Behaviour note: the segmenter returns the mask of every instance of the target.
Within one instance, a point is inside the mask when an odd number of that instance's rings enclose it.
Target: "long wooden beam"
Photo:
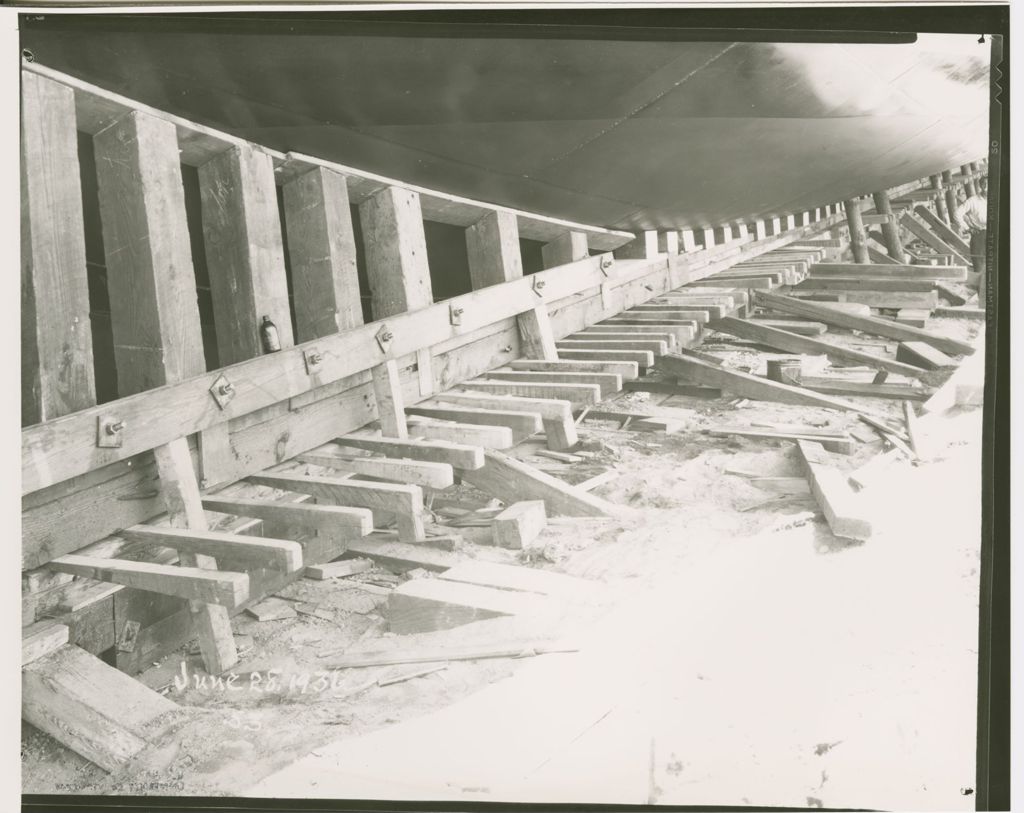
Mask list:
[[[893,321],[867,316],[860,316],[811,302],[773,294],[758,292],[755,296],[755,303],[763,307],[801,316],[808,316],[825,323],[862,331],[902,341],[922,341],[945,352],[956,354],[970,354],[974,352],[974,347],[968,343],[921,329],[899,324]]]
[[[180,528],[141,525],[123,530],[120,535],[128,541],[167,547],[180,551],[203,554],[214,557],[221,556],[240,561],[250,562],[254,565],[289,573],[299,570],[303,565],[301,545],[296,541],[205,530],[201,531]]]
[[[269,500],[216,496],[202,498],[204,509],[217,512],[231,514],[333,533],[341,532],[363,536],[373,531],[372,512],[363,508],[310,504],[295,504]]]
[[[568,401],[577,407],[581,407],[598,403],[601,399],[601,388],[596,384],[571,383],[550,384],[546,383],[518,382],[485,379],[462,382],[460,388],[467,390],[532,398],[548,398]]]
[[[484,463],[483,451],[480,447],[461,444],[409,439],[402,440],[380,437],[369,437],[358,435],[345,435],[335,439],[336,446],[358,448],[395,457],[404,457],[432,462],[442,462],[461,469],[471,469],[480,468]]]
[[[937,237],[954,249],[963,257],[970,257],[969,243],[926,207],[919,204],[914,210],[916,214],[932,231]]]
[[[541,431],[543,426],[540,414],[507,410],[498,410],[482,408],[439,405],[429,402],[409,409],[410,414],[464,423],[472,423],[495,426],[503,426],[511,429],[517,441]],[[440,396],[438,400],[443,402],[445,396]]]
[[[915,215],[910,212],[906,212],[901,219],[901,225],[929,246],[942,254],[951,254],[955,263],[966,266],[970,265],[968,257],[961,254],[958,250],[935,234],[928,226]]]
[[[301,462],[329,467],[382,480],[441,489],[454,485],[454,476],[452,466],[447,463],[425,461],[394,459],[383,457],[358,456],[347,454],[340,448],[330,449],[321,449],[300,454],[295,458]]]
[[[594,372],[554,372],[511,370],[496,370],[488,373],[488,379],[516,382],[562,384],[588,384],[600,386],[601,398],[605,398],[622,389],[622,378],[618,374]]]
[[[861,264],[839,263],[820,263],[813,266],[811,277],[829,277],[865,276],[912,279],[933,279],[966,280],[966,266],[931,266],[869,263]]]

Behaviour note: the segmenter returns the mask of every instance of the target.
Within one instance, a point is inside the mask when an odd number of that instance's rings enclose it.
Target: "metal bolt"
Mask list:
[[[322,359],[322,355],[318,352],[314,352],[307,355],[308,362],[313,365],[321,363]]]
[[[126,427],[126,422],[122,420],[114,423],[107,424],[105,427],[106,434],[112,435],[116,434],[121,431]]]
[[[460,307],[456,307],[452,309],[452,314],[457,317],[462,315],[464,311],[464,309]]]
[[[509,353],[512,352],[513,348],[511,344],[507,344],[509,345],[505,345],[502,349],[501,352],[505,353]]]
[[[394,337],[390,331],[385,331],[381,336],[381,340],[385,342],[391,341]]]
[[[545,287],[547,281],[543,280],[536,280],[535,285],[536,289],[541,289]]]
[[[229,395],[234,392],[234,388],[232,382],[225,382],[218,387],[218,392],[223,396]]]

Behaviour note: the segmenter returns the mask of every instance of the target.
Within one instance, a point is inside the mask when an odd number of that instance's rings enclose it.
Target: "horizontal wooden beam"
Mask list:
[[[638,366],[635,362],[613,362],[558,360],[532,360],[523,359],[510,361],[507,365],[515,370],[554,372],[601,372],[619,375],[624,380],[636,379],[639,375]]]
[[[936,289],[936,284],[935,280],[919,279],[905,279],[886,277],[849,276],[845,277],[812,277],[805,280],[795,287],[796,291],[809,290],[857,290],[880,291],[916,292],[930,292]]]
[[[513,382],[486,379],[462,382],[459,387],[465,390],[534,398],[548,398],[570,401],[574,406],[581,407],[598,403],[601,399],[600,387],[595,384],[556,384]]]
[[[510,428],[517,441],[541,431],[543,427],[541,416],[536,413],[468,407],[423,404],[407,409],[409,415],[417,415],[464,423],[474,423],[495,426],[504,426]],[[437,397],[443,402],[444,395]]]
[[[347,435],[336,438],[337,446],[357,448],[394,457],[406,457],[411,459],[445,463],[461,469],[471,469],[480,468],[484,463],[484,452],[479,446],[407,439],[399,441],[395,439],[379,437],[367,437],[359,435]]]
[[[652,340],[620,340],[600,339],[596,338],[590,339],[569,339],[560,341],[556,343],[557,350],[609,350],[618,351],[622,350],[650,352],[657,356],[668,352],[668,342]]]
[[[559,359],[576,360],[615,361],[626,361],[635,363],[642,367],[646,368],[654,365],[654,353],[649,351],[631,350],[567,349],[559,349]]]
[[[233,608],[249,598],[249,576],[242,573],[123,560],[71,555],[66,555],[51,560],[46,566],[52,570],[186,599]]]
[[[486,448],[495,449],[507,449],[512,447],[515,442],[512,430],[508,426],[498,425],[464,424],[443,420],[420,417],[409,420],[410,432],[415,437],[456,442],[463,441]]]
[[[180,551],[247,562],[259,567],[291,573],[301,569],[303,565],[302,546],[296,541],[205,530],[195,530],[184,528],[140,525],[123,530],[120,535],[128,541],[167,547]]]
[[[372,513],[369,509],[328,505],[284,503],[272,500],[241,498],[215,495],[201,498],[205,510],[264,520],[268,522],[301,527],[332,533],[343,533],[364,536],[373,530]]]
[[[714,427],[703,430],[706,434],[716,437],[723,437],[736,436],[762,440],[775,440],[794,441],[805,440],[819,443],[826,449],[832,452],[849,455],[853,453],[856,445],[854,439],[847,435],[834,436],[813,434],[813,432],[800,432],[792,430],[778,429],[760,429],[753,427]]]
[[[932,266],[868,263],[820,263],[812,266],[811,277],[837,276],[841,277],[862,275],[866,276],[911,279],[931,279],[966,280],[966,266]]]
[[[931,389],[905,384],[850,381],[826,377],[809,377],[803,376],[799,385],[815,392],[833,395],[886,398],[898,400],[925,401],[932,393]]]
[[[515,382],[564,384],[587,384],[596,385],[600,388],[601,398],[606,398],[622,389],[622,378],[618,374],[608,373],[582,372],[554,372],[511,370],[496,370],[488,373],[488,379]]]
[[[320,448],[299,455],[295,458],[302,462],[331,468],[388,481],[442,489],[454,484],[454,475],[452,466],[448,463],[425,461],[394,459],[383,457],[355,456],[344,452],[342,448],[332,445],[332,448]],[[415,414],[414,410],[406,411]]]
[[[566,450],[574,447],[579,440],[572,414],[572,401],[562,399],[508,395],[501,392],[470,391],[470,392],[450,392],[442,394],[438,399],[445,402],[490,409],[504,409],[537,414],[541,417],[549,449],[558,450]]]

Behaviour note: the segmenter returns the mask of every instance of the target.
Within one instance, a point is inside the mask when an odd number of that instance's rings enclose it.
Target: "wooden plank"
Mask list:
[[[542,262],[545,269],[553,268],[583,259],[589,256],[588,237],[587,233],[576,231],[564,231],[542,247]],[[624,235],[623,242],[627,242],[634,235]]]
[[[86,268],[85,237],[73,91],[47,78],[30,74],[22,75],[21,260],[22,425],[37,424],[96,404],[93,370],[92,338]]]
[[[176,550],[215,557],[225,557],[257,566],[289,573],[295,572],[303,567],[302,546],[296,541],[215,531],[138,525],[123,530],[120,535],[128,541],[168,547]]]
[[[435,418],[456,422],[508,427],[512,432],[516,442],[535,433],[542,431],[542,420],[540,414],[508,410],[483,409],[471,407],[420,405],[407,410],[409,414]],[[440,399],[444,399],[443,394]]]
[[[739,436],[754,439],[782,440],[789,441],[807,440],[819,443],[825,448],[833,452],[843,454],[853,454],[855,450],[855,444],[854,439],[845,435],[832,435],[810,431],[798,431],[798,427],[780,427],[776,429],[761,429],[753,427],[713,427],[702,430],[707,434],[717,437]]]
[[[322,580],[345,577],[370,570],[373,566],[372,562],[366,559],[352,559],[332,562],[305,568],[304,577],[315,580]]]
[[[366,266],[370,287],[372,312],[375,320],[423,308],[434,303],[428,265],[424,229],[419,195],[415,192],[394,186],[388,186],[375,193],[359,204]]]
[[[666,342],[653,340],[615,340],[594,338],[592,339],[570,339],[559,341],[556,345],[559,351],[587,350],[638,351],[650,352],[656,356],[662,355],[668,351],[668,346]]]
[[[46,567],[62,572],[201,602],[231,608],[245,601],[249,595],[249,578],[247,574],[125,560],[81,556],[70,554],[51,560]]]
[[[957,306],[965,305],[969,300],[954,290],[948,285],[936,282],[935,288],[943,299],[949,301],[952,305]]]
[[[350,541],[343,555],[345,561],[355,558],[368,559],[381,566],[398,573],[421,568],[435,573],[449,569],[463,560],[463,555],[422,544],[415,545],[402,542],[382,539],[376,536]]]
[[[784,320],[756,315],[747,320],[765,326],[805,336],[818,336],[828,331],[828,326],[823,323],[808,321]]]
[[[710,319],[722,317],[728,308],[724,306],[693,301],[691,297],[658,304],[647,304],[635,305],[623,314],[631,318],[636,318],[637,316],[692,320],[700,321],[700,314],[706,313]]]
[[[925,206],[919,205],[913,210],[917,216],[939,239],[952,248],[962,257],[970,257],[970,244]]]
[[[298,455],[295,459],[302,462],[331,468],[380,480],[417,485],[425,487],[443,489],[454,484],[454,475],[450,464],[437,462],[395,459],[345,454],[343,449],[332,445]]]
[[[539,305],[525,311],[517,316],[517,324],[520,340],[520,351],[523,357],[533,359],[557,360],[558,356],[554,335],[546,305]]]
[[[862,514],[857,505],[856,496],[842,473],[831,465],[821,445],[813,442],[800,440],[797,445],[806,470],[811,490],[834,535],[838,537],[865,540],[872,536],[872,525]]]
[[[506,645],[487,645],[463,647],[435,646],[405,646],[400,650],[390,650],[382,652],[359,652],[347,653],[338,659],[325,662],[325,668],[342,669],[422,663],[503,658],[520,658],[525,656],[578,651],[576,647],[570,645],[552,644],[545,640],[511,642]]]
[[[176,704],[77,646],[64,646],[22,668],[22,718],[109,773],[123,768],[167,729],[160,719],[170,720],[169,714],[178,708]]]
[[[870,263],[862,264],[838,263],[818,263],[812,267],[811,277],[845,277],[861,275],[872,277],[880,277],[906,279],[945,279],[962,281],[966,279],[967,266],[930,266]]]
[[[459,471],[458,475],[462,480],[485,492],[506,500],[543,500],[549,513],[570,516],[609,516],[615,514],[615,506],[588,493],[575,488],[514,458],[489,449],[485,453],[486,463],[481,469]]]
[[[64,645],[68,643],[70,630],[67,626],[51,620],[44,620],[32,624],[22,629],[21,658],[22,667],[36,660],[49,654]]]
[[[845,347],[818,339],[799,335],[767,325],[759,321],[749,321],[728,317],[711,324],[714,330],[734,336],[770,346],[788,353],[798,353],[812,355],[825,355],[832,361],[861,364],[870,367],[913,377],[920,377],[924,371],[919,367]]]
[[[799,385],[815,392],[835,395],[913,400],[924,401],[931,395],[931,391],[920,387],[903,384],[848,381],[830,378],[804,376]]]
[[[217,156],[199,168],[204,243],[209,273],[219,364],[223,366],[247,360],[265,353],[262,324],[267,317],[276,327],[280,348],[294,346],[280,219],[272,158],[265,152],[250,146],[239,146]]]
[[[570,383],[558,384],[515,382],[485,379],[478,379],[461,383],[459,387],[466,390],[532,398],[544,398],[568,401],[577,407],[581,407],[598,403],[601,399],[601,390],[597,384]]]
[[[446,443],[410,439],[401,441],[389,438],[347,435],[336,438],[337,446],[358,448],[383,454],[390,457],[403,457],[419,460],[445,463],[461,469],[474,469],[484,466],[484,456],[482,448],[463,444]]]
[[[473,290],[523,277],[517,220],[513,212],[495,211],[486,215],[478,222],[466,229],[465,236],[470,277]]]
[[[554,372],[511,370],[494,370],[487,374],[489,380],[495,380],[515,382],[540,383],[590,384],[597,385],[600,389],[600,398],[606,398],[622,389],[622,379],[618,374],[597,372]]]
[[[637,378],[639,374],[638,365],[634,362],[607,362],[563,360],[535,360],[517,359],[509,362],[508,366],[515,370],[551,372],[600,372],[618,375],[624,381]]]
[[[546,596],[556,599],[573,600],[593,596],[600,587],[599,583],[562,574],[525,567],[492,562],[471,560],[463,562],[440,574],[440,579],[516,592]]]
[[[598,361],[626,361],[635,363],[644,368],[652,366],[654,362],[654,354],[649,351],[621,350],[568,349],[558,351],[560,359],[571,360]]]
[[[492,525],[493,540],[495,545],[499,547],[514,549],[528,548],[536,537],[545,528],[547,520],[544,501],[540,500],[514,502],[494,518]]]
[[[870,411],[853,403],[823,395],[748,374],[728,369],[694,358],[675,355],[665,355],[657,364],[660,369],[667,373],[700,385],[720,388],[746,398],[798,405],[815,406],[855,412]]]
[[[426,537],[423,525],[423,492],[419,486],[403,484],[381,483],[369,483],[326,477],[320,477],[281,473],[265,473],[249,476],[248,480],[255,483],[312,495],[319,501],[342,505],[352,505],[395,514],[398,524],[398,532],[403,541],[421,541]]]
[[[669,381],[652,381],[640,380],[625,383],[624,388],[627,392],[646,392],[690,397],[711,398],[718,398],[722,396],[722,390],[715,388],[680,384]]]
[[[970,268],[969,252],[966,256],[940,238],[922,221],[910,212],[905,212],[900,221],[902,226],[939,253],[952,254],[954,263]]]
[[[190,378],[205,372],[197,297],[195,288],[175,127],[166,122],[141,113],[131,113],[94,137],[99,199],[119,396],[124,396]],[[123,416],[130,427],[143,423]]]
[[[920,279],[910,279],[862,276],[828,277],[816,277],[812,276],[793,288],[797,291],[819,290],[858,291],[858,290],[875,291],[919,292],[924,293],[933,291],[937,288],[937,284],[934,280]]]
[[[430,439],[469,443],[486,448],[499,449],[511,448],[515,443],[513,432],[508,426],[464,424],[418,417],[411,420],[412,432],[415,436]]]
[[[670,324],[677,325],[682,324],[697,325],[709,321],[711,315],[707,310],[673,307],[670,312],[663,314],[657,312],[649,313],[641,311],[625,311],[618,315],[604,320],[603,324],[610,324],[637,325],[655,323]]]
[[[490,409],[505,409],[537,414],[541,417],[549,449],[558,450],[570,449],[579,441],[572,415],[572,402],[563,399],[526,397],[505,394],[501,391],[489,395],[482,391],[474,391],[466,393],[449,392],[439,396],[440,400],[452,403]]]
[[[926,325],[930,316],[931,309],[915,308],[901,308],[894,317],[894,321],[903,324],[921,328]]]
[[[980,321],[985,321],[987,317],[984,309],[973,307],[940,307],[933,310],[933,315],[936,316],[956,318],[962,318]]]
[[[159,479],[161,496],[167,511],[170,526],[198,531],[207,531],[207,525],[187,443],[182,437],[153,450]],[[227,607],[212,603],[190,601],[189,606],[193,626],[197,635],[205,668],[211,674],[219,674],[235,665],[238,659],[236,647],[230,624]],[[217,565],[215,558],[189,552],[179,552],[179,561],[182,566],[215,573]],[[244,585],[247,593],[249,584],[248,577],[243,575],[245,579]]]
[[[668,349],[675,346],[677,342],[675,333],[671,332],[653,333],[632,331],[628,328],[604,328],[600,326],[591,326],[580,332],[571,334],[564,340],[573,341],[579,340],[586,341],[663,341]]]
[[[795,291],[790,295],[795,298],[814,300],[825,300],[829,297],[837,298],[844,302],[864,304],[872,308],[895,309],[912,308],[930,310],[938,305],[938,293],[934,290],[924,293],[859,290],[831,290],[829,291]]]
[[[898,264],[897,260],[893,259],[889,257],[881,251],[875,248],[871,241],[868,242],[867,249],[869,261],[876,264],[891,265]]]
[[[889,320],[848,314],[819,304],[777,295],[757,292],[755,302],[763,307],[803,316],[809,316],[819,321],[902,341],[921,341],[945,352],[960,354],[971,354],[974,350],[973,346],[967,343],[917,328],[897,324]]]
[[[372,381],[379,420],[384,436],[404,439],[408,437],[408,432],[404,409],[404,401],[397,363],[393,358],[371,369]]]
[[[388,598],[386,614],[390,632],[400,635],[435,631],[454,628],[475,621],[507,615],[525,615],[546,608],[546,600],[538,596],[435,579],[410,580],[392,591]]]
[[[957,363],[941,351],[924,342],[916,341],[903,341],[897,347],[896,358],[908,364],[913,364],[926,370],[935,370],[956,367]]]
[[[202,498],[203,507],[207,510],[253,518],[332,533],[354,534],[364,536],[372,531],[372,512],[367,509],[329,505],[297,504],[268,500],[228,497],[215,495]]]
[[[589,326],[581,332],[574,334],[576,337],[585,338],[594,334],[600,334],[609,338],[616,338],[617,334],[627,334],[646,338],[648,333],[654,338],[669,337],[672,345],[692,342],[697,336],[697,327],[695,323],[677,325],[657,323],[653,322],[639,325],[625,325],[615,322]]]
[[[316,167],[283,184],[283,199],[296,325],[296,341],[303,342],[364,324],[357,273],[355,240],[346,180],[343,175],[323,167]]]

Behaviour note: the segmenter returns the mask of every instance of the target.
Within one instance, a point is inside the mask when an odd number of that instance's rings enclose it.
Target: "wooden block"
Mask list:
[[[635,363],[640,367],[651,367],[654,362],[654,354],[648,351],[615,350],[565,349],[559,351],[559,359],[570,360],[597,361],[623,361]]]
[[[255,617],[257,621],[264,622],[278,620],[283,620],[296,617],[297,613],[290,603],[278,598],[269,597],[247,608],[246,612]]]
[[[280,473],[265,473],[248,477],[249,482],[304,493],[331,504],[352,505],[395,514],[400,536],[406,541],[422,541],[425,534],[423,526],[423,492],[419,486],[387,483],[369,483],[325,477],[317,477]]]
[[[296,325],[296,341],[304,342],[364,324],[357,273],[355,242],[346,177],[325,167],[315,167],[282,185],[283,199]]]
[[[790,441],[807,440],[819,443],[829,451],[842,454],[852,454],[855,450],[855,443],[851,437],[843,435],[837,436],[822,434],[811,431],[797,431],[781,428],[777,430],[763,429],[758,429],[751,427],[715,427],[703,430],[708,434],[716,437],[739,436],[755,439],[785,440]]]
[[[68,643],[70,630],[67,626],[51,620],[44,620],[30,625],[22,630],[21,666],[23,667],[32,662],[51,653],[60,647]]]
[[[426,307],[434,302],[429,272],[420,198],[418,192],[393,186],[387,186],[363,200],[359,206],[367,272],[370,285],[372,314],[376,320]]]
[[[92,579],[78,579],[64,587],[58,590],[53,607],[55,613],[77,613],[108,598],[113,594],[123,589],[122,585],[96,581]],[[60,575],[71,576],[67,572]]]
[[[434,572],[439,572],[457,565],[463,558],[458,554],[420,544],[413,545],[398,541],[384,540],[375,536],[353,541],[349,543],[343,555],[345,560],[356,558],[368,559],[386,568],[400,573],[419,568]]]
[[[323,580],[344,577],[370,570],[374,565],[369,559],[348,559],[315,566],[307,566],[304,572],[304,577],[316,580]]]
[[[955,361],[941,351],[924,342],[918,341],[902,341],[897,347],[896,358],[906,364],[910,364],[926,370],[932,370],[948,368],[957,366]]]
[[[455,442],[461,441],[486,448],[497,449],[511,448],[515,442],[512,430],[506,426],[495,425],[461,424],[448,421],[440,421],[416,416],[409,421],[414,436]]]
[[[903,308],[899,310],[894,319],[897,323],[923,328],[927,322],[931,312],[930,309]]]
[[[569,401],[574,406],[579,408],[598,403],[601,399],[600,387],[594,384],[558,384],[515,382],[487,379],[478,379],[464,382],[458,386],[467,390],[533,398],[544,398]]]
[[[546,526],[546,516],[545,505],[542,500],[521,501],[510,505],[494,518],[492,525],[494,544],[500,547],[519,549],[527,548],[533,540]]]
[[[372,381],[380,424],[384,436],[404,439],[408,437],[407,423],[405,417],[404,404],[398,367],[396,360],[390,359],[371,369]]]
[[[537,360],[520,359],[509,361],[508,366],[515,370],[553,372],[599,372],[619,375],[623,381],[637,378],[639,374],[638,365],[634,362],[615,362],[560,360]]]
[[[529,310],[525,311],[517,316],[517,327],[520,339],[520,352],[524,358],[556,360],[558,356],[554,335],[546,305],[539,305]]]
[[[568,264],[589,257],[588,238],[587,233],[575,231],[565,231],[549,242],[542,246],[542,262],[545,269]]]
[[[140,525],[123,530],[121,536],[129,541],[152,545],[159,545],[195,554],[202,554],[213,557],[226,557],[252,565],[289,573],[302,569],[302,546],[295,541],[214,531],[198,531],[180,528]]]
[[[943,307],[938,307],[932,312],[934,316],[961,318],[982,321],[986,320],[986,314],[985,310],[981,308],[963,307],[953,307],[949,308]]]
[[[806,470],[811,491],[819,505],[834,535],[839,537],[863,540],[869,539],[872,534],[872,524],[863,517],[856,503],[856,496],[848,484],[846,476],[830,465],[825,451],[820,444],[808,441],[800,440],[797,445]]]
[[[755,316],[749,320],[761,325],[805,336],[817,336],[827,332],[828,326],[822,323],[809,321],[782,320]]]
[[[955,291],[948,285],[937,282],[934,283],[935,289],[941,297],[955,306],[967,305],[968,299]]]
[[[819,377],[803,377],[799,385],[816,392],[835,395],[846,395],[862,397],[873,397],[908,400],[925,400],[931,395],[931,391],[918,386],[903,384],[845,381],[837,378]]]
[[[852,315],[818,304],[777,295],[758,292],[755,296],[755,304],[764,307],[804,316],[811,316],[819,321],[903,341],[921,341],[945,352],[964,354],[974,353],[974,347],[967,343],[924,330],[894,323],[890,320]]]
[[[280,347],[291,347],[294,343],[284,262],[284,255],[273,163],[268,153],[247,145],[238,146],[215,157],[199,169],[205,248],[209,268],[219,362],[223,366],[256,357],[266,352],[261,335],[261,324],[267,316],[277,329]]]
[[[572,405],[570,401],[557,399],[535,398],[497,394],[489,394],[474,391],[470,393],[446,393],[440,396],[438,400],[475,407],[505,409],[540,415],[549,447],[556,450],[572,448],[577,442],[578,438],[572,416]]]
[[[618,374],[597,372],[554,372],[510,370],[494,370],[487,373],[489,380],[509,381],[514,382],[568,384],[593,384],[599,386],[601,399],[606,398],[622,389],[622,379]]]
[[[544,500],[548,513],[571,516],[610,516],[616,512],[613,505],[588,493],[575,488],[516,459],[498,452],[488,450],[485,454],[486,461],[483,469],[458,471],[459,478],[483,491],[504,500]]]
[[[207,510],[276,522],[329,533],[344,533],[350,535],[364,536],[372,531],[372,511],[367,509],[326,505],[288,503],[269,500],[235,498],[213,495],[202,499],[203,507]]]
[[[511,429],[515,443],[542,430],[542,422],[540,414],[507,410],[498,410],[451,406],[418,406],[406,410],[408,414],[435,418],[455,422],[496,426],[504,426]]]
[[[194,377],[206,371],[204,358],[175,127],[172,123],[141,112],[132,112],[94,137],[98,186],[119,397]]]
[[[388,598],[387,615],[390,632],[401,635],[449,629],[479,620],[507,615],[526,615],[544,609],[547,605],[544,599],[538,596],[437,579],[418,580],[414,579],[393,590]]]
[[[412,459],[446,463],[461,469],[481,468],[484,464],[483,450],[479,447],[422,440],[398,440],[389,438],[346,435],[334,439],[337,446],[358,448],[383,454],[392,457],[404,457]]]
[[[74,91],[46,77],[25,73],[22,78],[21,263],[22,425],[41,423],[93,405],[96,401],[85,246],[82,196],[78,163]]]
[[[22,718],[56,739],[62,744],[109,772],[117,771],[126,765],[167,729],[160,719],[169,720],[169,714],[178,708],[174,703],[78,647],[68,645],[36,660],[22,669]]]
[[[295,459],[306,463],[328,467],[381,480],[441,489],[451,486],[454,482],[454,476],[451,464],[443,463],[351,455],[345,454],[343,449],[330,444],[311,452],[299,455]]]
[[[526,567],[481,561],[466,561],[440,574],[442,580],[459,582],[511,591],[536,594],[559,599],[576,599],[594,595],[598,587],[597,583],[557,573]]]
[[[489,213],[476,223],[466,229],[467,256],[471,282],[473,290],[523,277],[517,220],[516,215],[510,211],[498,210]]]

